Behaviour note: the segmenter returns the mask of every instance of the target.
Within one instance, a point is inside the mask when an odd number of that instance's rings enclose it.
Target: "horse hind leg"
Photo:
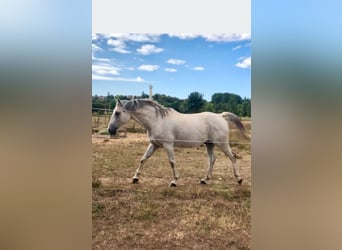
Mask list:
[[[214,144],[212,143],[205,143],[206,147],[208,156],[208,161],[209,163],[208,168],[208,172],[206,177],[202,179],[201,179],[200,183],[203,184],[207,184],[207,181],[212,178],[212,172],[214,164],[216,160],[214,153]]]
[[[231,150],[230,146],[227,144],[219,144],[219,146],[223,152],[224,152],[226,156],[228,156],[232,163],[234,175],[237,180],[239,185],[241,185],[243,180],[240,175],[238,168],[238,166],[236,162],[236,159]]]
[[[148,161],[146,160],[152,156],[152,155],[158,148],[157,146],[151,143],[150,143],[143,156],[140,161],[140,163],[138,167],[135,172],[135,174],[133,178],[132,183],[134,184],[138,183],[139,179],[139,174],[140,176],[141,169],[146,161]]]

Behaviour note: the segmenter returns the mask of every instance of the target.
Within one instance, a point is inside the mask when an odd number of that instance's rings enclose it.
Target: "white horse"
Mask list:
[[[135,99],[137,100],[123,101],[117,100],[116,106],[112,114],[111,119],[108,125],[108,131],[111,135],[115,134],[119,127],[126,123],[132,118],[143,126],[147,131],[150,143],[142,158],[133,178],[133,183],[139,182],[139,176],[142,168],[147,159],[159,148],[165,148],[173,173],[173,179],[169,185],[175,187],[179,176],[176,167],[174,155],[174,147],[196,147],[205,144],[208,153],[209,165],[207,175],[200,183],[205,184],[212,176],[212,172],[215,161],[214,146],[217,145],[232,162],[234,174],[239,184],[243,183],[237,168],[236,160],[228,143],[228,139],[229,131],[228,122],[233,122],[246,138],[245,129],[239,118],[234,114],[227,112],[219,114],[209,112],[205,112],[194,114],[183,114],[178,112],[171,108],[167,108],[152,100],[146,99]]]

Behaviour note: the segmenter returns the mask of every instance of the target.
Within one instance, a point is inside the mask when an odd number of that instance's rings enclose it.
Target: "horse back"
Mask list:
[[[228,127],[227,123],[223,117],[219,114],[208,112],[201,112],[203,113],[189,114],[181,114],[175,117],[170,121],[173,127],[172,131],[173,130],[177,138],[186,138],[196,140],[216,140],[220,137],[224,136],[228,134]]]

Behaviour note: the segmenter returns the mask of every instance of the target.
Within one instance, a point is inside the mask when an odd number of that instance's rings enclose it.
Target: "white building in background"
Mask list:
[[[153,100],[152,99],[153,93],[152,92],[153,86],[151,85],[149,85],[149,99]]]

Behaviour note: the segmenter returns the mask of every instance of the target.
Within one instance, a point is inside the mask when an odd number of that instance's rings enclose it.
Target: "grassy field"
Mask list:
[[[200,185],[198,181],[206,175],[207,167],[207,157],[204,147],[189,149],[176,149],[175,154],[177,166],[180,177],[176,188],[167,187],[172,178],[172,173],[166,154],[162,149],[157,151],[147,162],[142,171],[139,184],[131,184],[132,177],[140,159],[146,149],[148,142],[145,134],[129,133],[126,138],[112,139],[93,136],[93,229],[93,249],[250,249],[251,231],[250,225],[251,217],[250,213],[251,165],[250,144],[232,144],[233,152],[237,154],[241,175],[244,179],[242,186],[238,185],[233,175],[231,164],[219,149],[214,150],[217,158],[213,173],[213,178],[208,185]],[[231,140],[246,143],[233,128],[231,132]],[[250,121],[244,121],[246,127],[250,130]]]

